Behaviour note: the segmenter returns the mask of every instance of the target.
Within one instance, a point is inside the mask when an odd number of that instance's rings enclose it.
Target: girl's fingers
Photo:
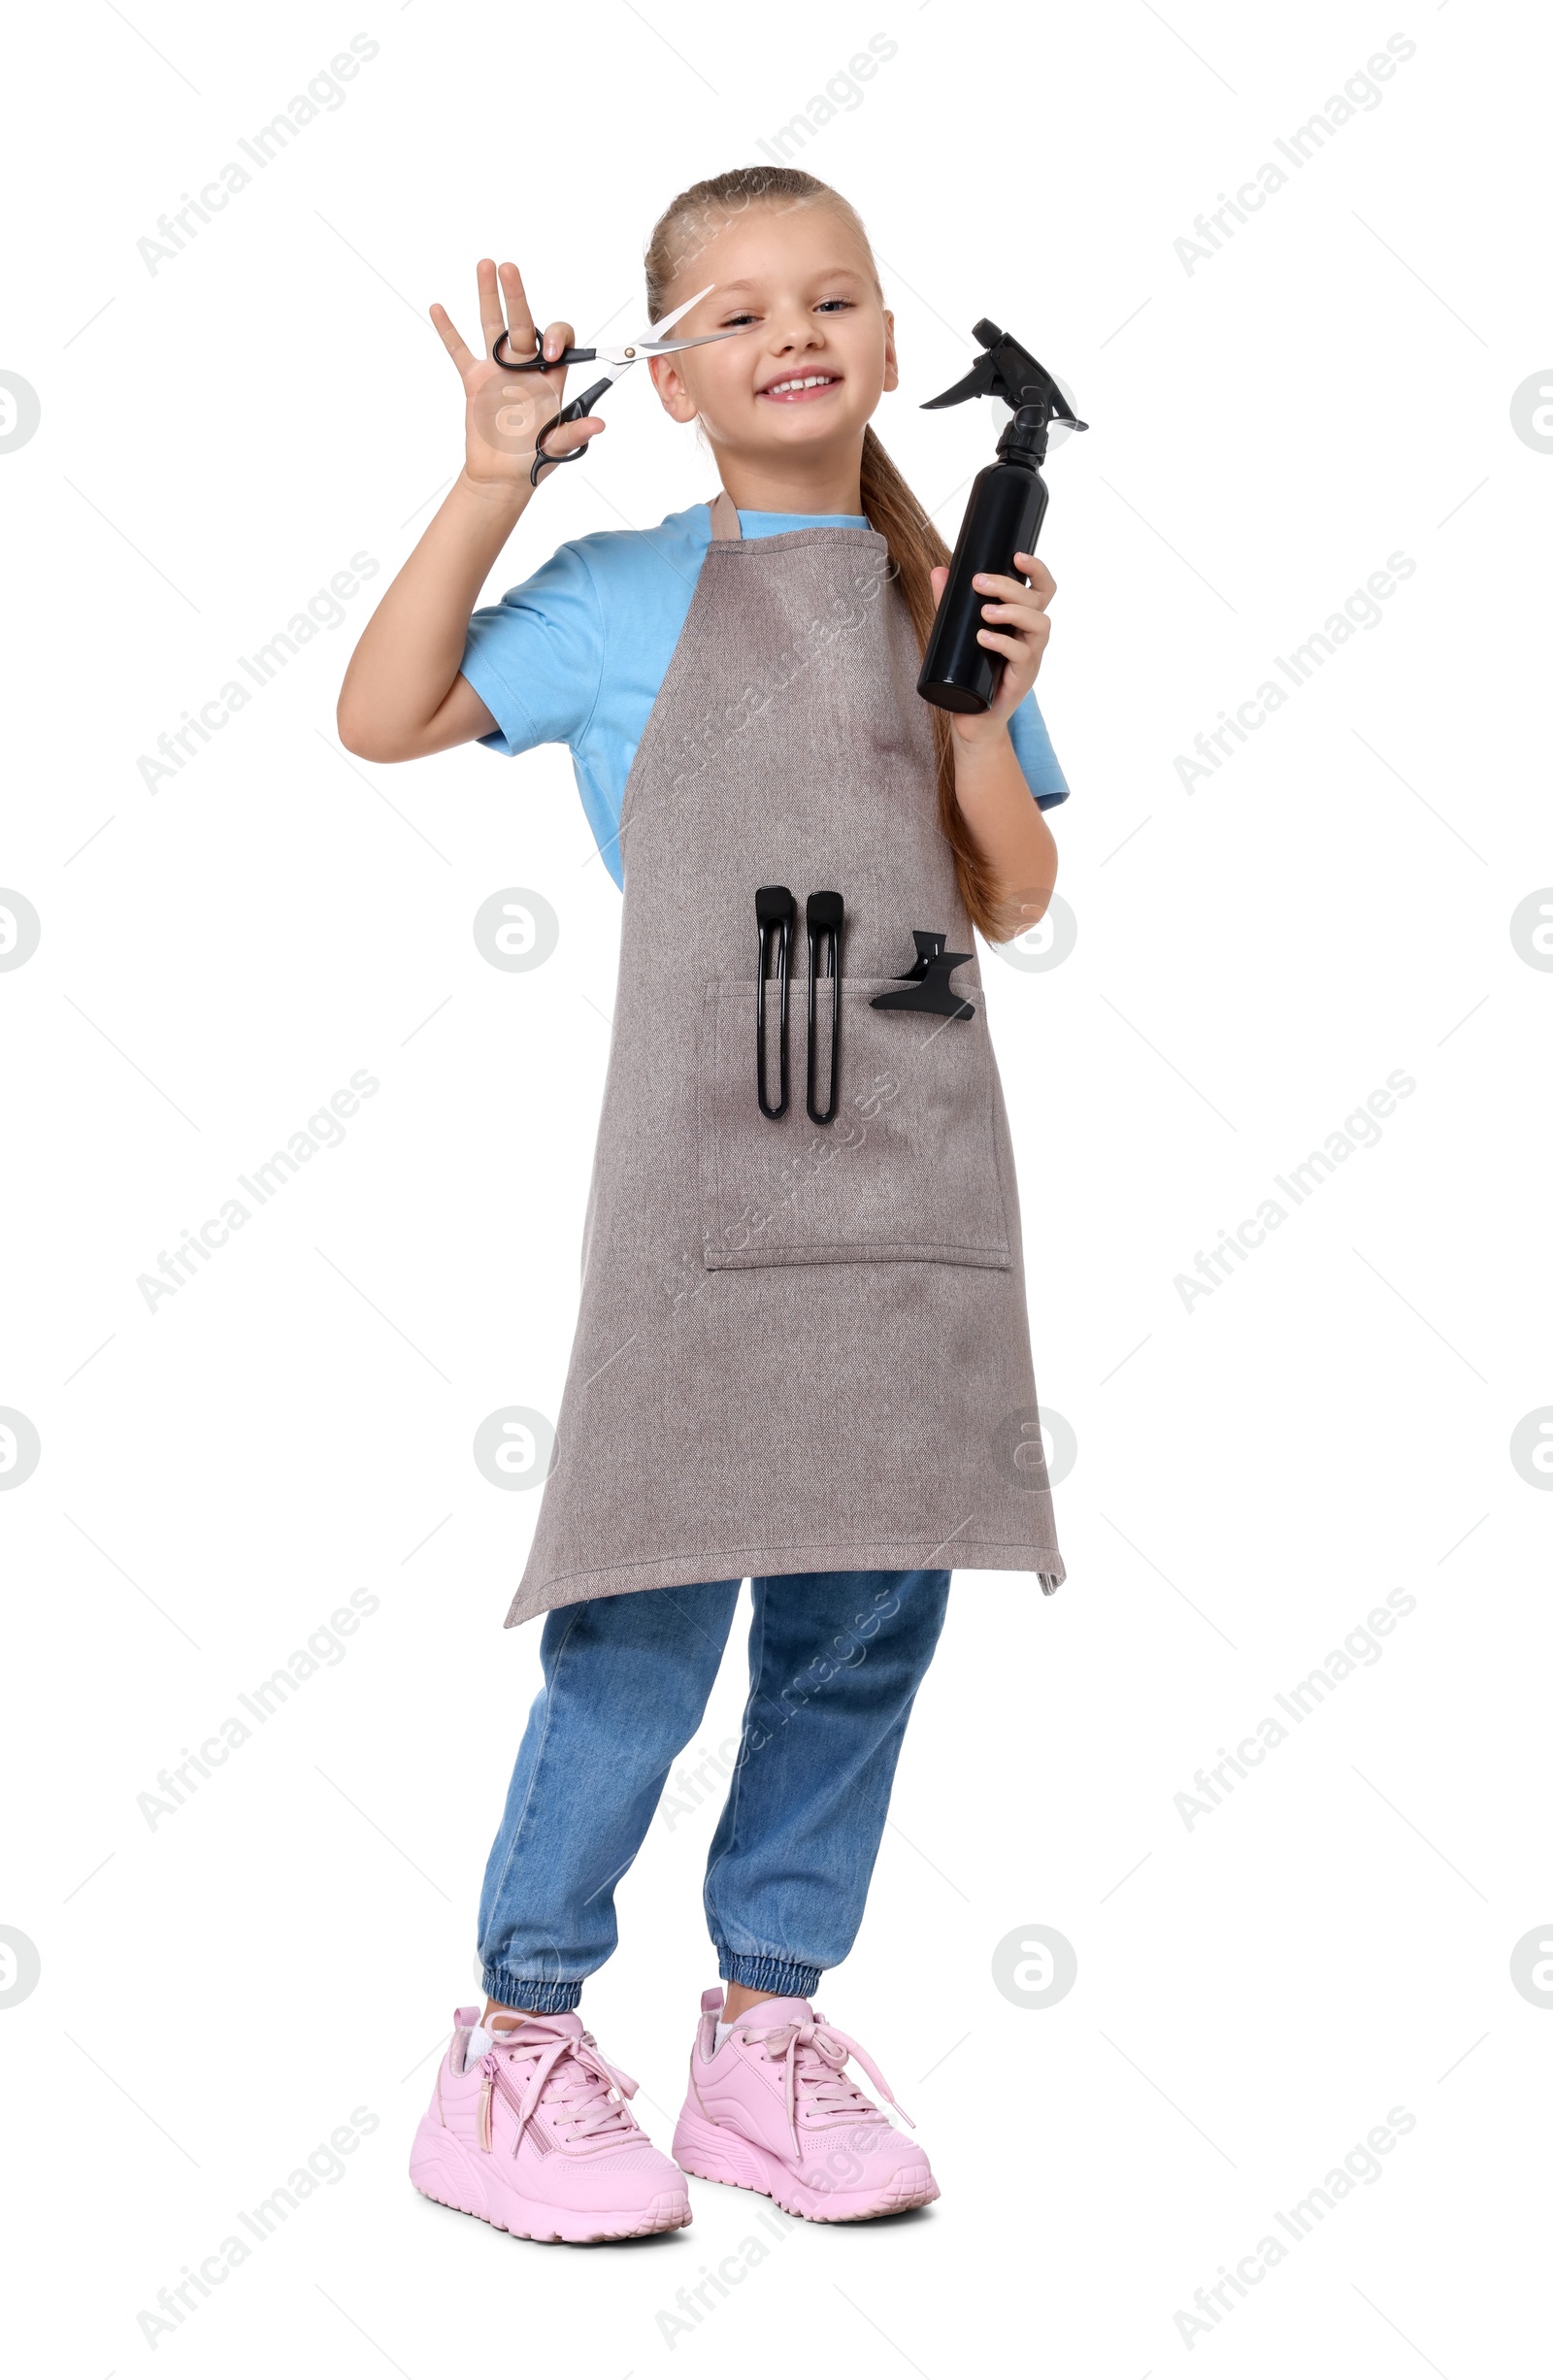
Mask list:
[[[1050,634],[1051,622],[1044,612],[1012,604],[990,604],[980,607],[983,623],[1002,622],[1009,633],[1020,633],[1044,643]]]
[[[504,319],[496,265],[491,258],[482,258],[478,262],[477,275],[480,321],[484,355],[488,357],[507,325]],[[512,344],[515,350],[521,352],[514,338]]]
[[[1032,557],[1015,557],[1027,561],[1032,571],[1032,582],[1028,587],[1019,579],[992,573],[977,574],[973,581],[977,591],[1015,600],[1044,612],[1056,590],[1055,582],[1050,574]]]
[[[553,439],[545,439],[545,458],[558,460],[588,442],[608,425],[599,416],[585,416],[556,432]]]
[[[511,351],[515,358],[524,358],[533,354],[535,346],[535,328],[532,314],[518,269],[514,263],[505,262],[500,267],[499,280],[506,310],[506,324]],[[498,319],[497,336],[502,326]]]
[[[546,326],[544,336],[544,353],[547,362],[559,355],[574,342],[575,334],[573,326],[566,322],[553,322]]]
[[[470,350],[443,307],[435,302],[429,310],[432,322],[447,351],[462,375],[470,368],[475,360]]]
[[[1015,564],[1031,580],[1031,592],[1037,594],[1042,606],[1049,603],[1056,590],[1056,583],[1045,564],[1033,554],[1016,553],[1014,557]]]
[[[586,443],[608,426],[602,417],[589,415],[566,425],[556,433],[554,440],[546,440],[546,451],[551,453],[568,451]]]

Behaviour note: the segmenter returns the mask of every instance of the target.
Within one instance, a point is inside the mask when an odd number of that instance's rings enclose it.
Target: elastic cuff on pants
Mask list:
[[[539,1981],[517,1977],[496,1967],[486,1967],[482,1973],[482,1987],[490,2000],[510,2008],[545,2013],[556,2013],[574,2010],[578,2004],[582,1990],[582,1981]]]
[[[724,1981],[781,1997],[810,1999],[818,1987],[823,1970],[813,1966],[801,1965],[765,1955],[733,1954],[722,1949],[719,1953],[719,1973]]]

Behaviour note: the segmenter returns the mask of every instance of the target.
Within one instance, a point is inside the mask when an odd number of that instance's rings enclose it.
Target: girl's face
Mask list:
[[[675,329],[687,336],[752,323],[744,336],[651,361],[649,367],[665,410],[679,422],[700,418],[714,447],[768,460],[784,451],[829,458],[855,450],[881,393],[898,386],[892,314],[878,300],[868,249],[845,215],[821,201],[793,207],[766,202],[720,221],[677,270],[664,311],[711,281],[711,292]]]

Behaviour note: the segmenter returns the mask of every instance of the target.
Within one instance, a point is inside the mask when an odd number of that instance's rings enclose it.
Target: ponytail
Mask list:
[[[949,563],[950,550],[872,429],[864,433],[861,474],[861,507],[872,527],[885,536],[892,572],[915,630],[919,653],[925,651],[937,609],[929,576],[932,568]],[[960,892],[973,922],[989,941],[1007,937],[1007,921],[994,903],[990,869],[976,845],[957,799],[952,735],[948,714],[935,706],[930,708],[935,745],[940,826],[952,850]]]

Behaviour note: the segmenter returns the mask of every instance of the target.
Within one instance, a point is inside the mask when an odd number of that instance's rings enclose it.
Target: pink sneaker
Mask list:
[[[529,2017],[492,2037],[477,2030],[479,2009],[462,2006],[454,2011],[455,2033],[438,2072],[432,2102],[416,2132],[410,2165],[411,2180],[423,2195],[529,2240],[580,2242],[629,2237],[684,2227],[692,2220],[684,2176],[651,2143],[625,2104],[639,2087],[632,2078],[605,2062],[575,2012]]]
[[[724,1993],[714,1988],[702,1995],[702,2015],[690,2060],[689,2089],[674,2138],[674,2157],[686,2173],[761,2192],[792,2215],[818,2221],[858,2221],[928,2203],[941,2195],[927,2159],[843,2072],[854,2058],[886,2100],[910,2124],[877,2068],[854,2040],[830,2027],[806,1999],[788,1998],[763,2000],[738,2020],[717,2050],[714,2031]]]

